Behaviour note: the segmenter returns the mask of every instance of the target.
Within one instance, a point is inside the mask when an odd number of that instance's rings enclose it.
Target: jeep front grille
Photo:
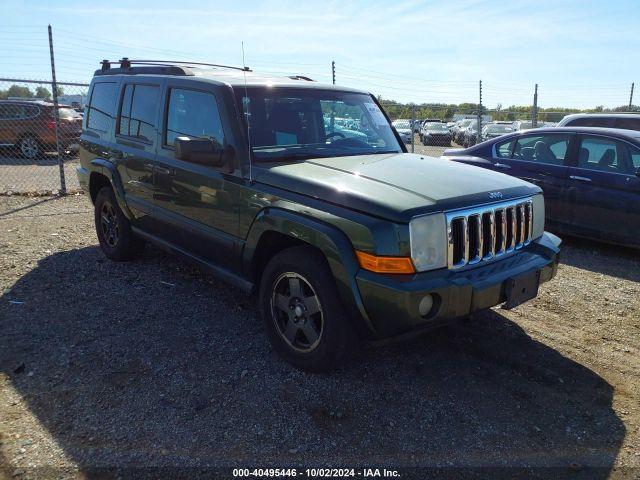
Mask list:
[[[525,246],[531,242],[533,223],[533,211],[531,199],[517,200],[446,213],[448,244],[448,269],[455,269],[493,259],[508,254]]]

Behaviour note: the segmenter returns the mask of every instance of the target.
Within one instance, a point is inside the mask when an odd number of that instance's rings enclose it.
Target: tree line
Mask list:
[[[0,89],[0,100],[5,100],[9,98],[23,98],[48,100],[52,99],[51,89],[47,87],[41,86],[36,87],[34,92],[29,87],[17,85],[14,84],[5,90]],[[60,96],[64,94],[63,88],[59,86],[57,88],[57,95]]]
[[[449,121],[453,118],[454,114],[477,115],[479,110],[479,104],[471,103],[452,104],[436,103],[409,104],[384,99],[378,95],[378,100],[390,118],[395,119],[401,118],[410,119],[414,113],[416,119],[436,119]],[[640,106],[632,105],[630,110],[628,105],[611,108],[600,106],[589,109],[583,109],[562,107],[538,108],[537,121],[559,122],[565,115],[573,113],[629,112],[640,112]],[[480,113],[484,115],[491,115],[494,121],[510,121],[531,119],[533,106],[520,106],[512,105],[506,108],[499,104],[493,109],[489,109],[483,105]]]

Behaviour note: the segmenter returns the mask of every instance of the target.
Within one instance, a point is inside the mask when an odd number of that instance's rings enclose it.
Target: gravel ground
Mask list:
[[[566,243],[557,279],[541,287],[540,297],[510,312],[494,308],[470,322],[456,324],[403,344],[363,349],[348,367],[327,375],[309,375],[291,368],[273,353],[264,336],[252,298],[151,247],[140,261],[118,264],[106,260],[97,246],[89,201],[80,195],[61,198],[0,197],[0,476],[20,478],[52,470],[57,478],[114,466],[174,467],[331,465],[336,466],[487,466],[568,467],[581,478],[636,477],[640,471],[640,261],[638,253],[574,239]]]
[[[50,153],[39,159],[33,160],[12,156],[5,150],[0,153],[0,194],[15,193],[35,193],[52,192],[57,193],[60,189],[60,176],[57,155]],[[79,186],[75,170],[79,160],[75,157],[65,157],[64,162],[65,179],[67,191],[78,191]]]

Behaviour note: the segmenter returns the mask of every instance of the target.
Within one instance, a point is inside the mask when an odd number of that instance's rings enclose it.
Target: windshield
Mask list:
[[[252,154],[255,161],[272,162],[301,159],[383,153],[398,153],[402,150],[385,116],[370,96],[365,94],[314,89],[249,87],[236,89],[236,97],[244,118],[248,118]]]
[[[392,125],[397,129],[408,129],[410,128],[410,124],[409,120],[396,120],[392,122]]]
[[[428,130],[442,131],[446,130],[448,131],[447,127],[444,124],[440,123],[429,123],[424,127]]]
[[[510,132],[513,130],[511,126],[505,125],[487,125],[489,126],[485,127],[487,132],[492,133],[503,133]]]

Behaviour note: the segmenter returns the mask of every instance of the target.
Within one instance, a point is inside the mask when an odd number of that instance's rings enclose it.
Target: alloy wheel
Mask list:
[[[324,322],[322,309],[318,296],[308,281],[302,276],[293,272],[287,272],[280,275],[274,283],[271,299],[271,310],[274,323],[279,334],[290,347],[300,352],[307,353],[316,348],[322,338]]]
[[[116,212],[114,207],[109,201],[105,201],[102,206],[100,214],[100,222],[104,240],[109,246],[113,248],[117,245],[119,237],[119,227]]]
[[[36,140],[30,137],[28,137],[21,140],[20,145],[20,149],[23,156],[30,159],[36,158],[39,154],[39,146]]]

